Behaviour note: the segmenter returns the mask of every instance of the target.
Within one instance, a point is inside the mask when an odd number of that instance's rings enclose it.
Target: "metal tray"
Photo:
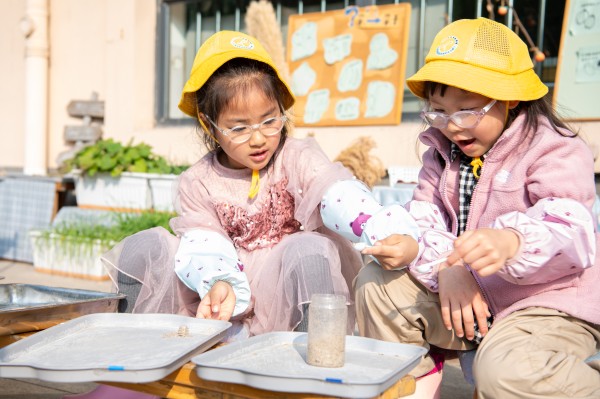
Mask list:
[[[213,346],[221,340],[231,323],[223,321],[199,319],[177,315],[157,314],[102,313],[83,316],[37,333],[0,350],[0,378],[36,378],[42,380],[57,382],[78,382],[107,381],[140,383],[159,380],[183,365],[193,356]]]
[[[38,331],[81,316],[86,314],[115,312],[119,301],[126,295],[77,289],[62,288],[25,284],[0,284],[0,336],[16,334],[33,331]]]
[[[325,368],[312,366],[306,363],[307,334],[299,332],[275,332],[256,336],[220,347],[192,358],[192,362],[197,365],[196,370],[200,377],[208,380],[237,383],[274,391],[321,394],[351,398],[360,398],[375,397],[387,389],[416,366],[426,352],[424,348],[412,345],[387,342],[356,336],[346,336],[345,365],[340,368]]]

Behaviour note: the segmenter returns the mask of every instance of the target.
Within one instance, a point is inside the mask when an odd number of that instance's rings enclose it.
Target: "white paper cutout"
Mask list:
[[[327,64],[331,65],[342,60],[350,55],[351,49],[352,39],[352,35],[348,34],[344,34],[330,38],[323,39],[324,55],[324,59]]]
[[[367,70],[380,70],[388,68],[398,59],[398,53],[389,47],[389,37],[384,33],[377,33],[372,38],[369,45],[370,53],[367,59]]]
[[[337,102],[335,108],[335,119],[340,120],[353,120],[358,118],[360,114],[360,100],[356,97],[350,97],[345,99],[344,99]]]
[[[572,9],[573,11],[570,18],[569,27],[569,32],[574,36],[578,35],[600,33],[600,0],[576,0],[576,2]]]
[[[308,62],[304,62],[292,73],[292,89],[293,93],[297,96],[303,96],[307,95],[310,89],[314,84],[316,80],[316,73],[310,66]]]
[[[291,39],[292,48],[291,51],[291,60],[294,61],[311,56],[316,52],[317,46],[317,24],[314,22],[307,22],[294,32]]]
[[[347,62],[342,68],[338,79],[337,86],[338,91],[343,92],[357,90],[360,86],[362,82],[362,76],[363,62],[361,59],[358,59]]]
[[[600,82],[600,46],[594,47],[582,47],[578,49],[576,53],[577,57],[576,72],[576,76],[575,83],[596,82]]]
[[[307,97],[304,113],[304,117],[303,119],[305,123],[315,123],[320,121],[323,115],[329,106],[330,97],[330,93],[328,89],[321,89],[310,93]]]
[[[392,83],[384,81],[374,81],[369,83],[367,90],[367,106],[364,117],[370,118],[384,117],[392,111],[394,105],[396,89]]]

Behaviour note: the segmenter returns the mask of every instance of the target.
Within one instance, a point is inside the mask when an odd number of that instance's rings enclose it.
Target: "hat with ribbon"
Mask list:
[[[179,109],[188,115],[197,119],[196,93],[207,81],[215,71],[228,61],[237,58],[246,58],[262,62],[270,66],[275,72],[285,88],[283,103],[285,110],[294,105],[295,99],[290,88],[281,75],[273,60],[258,40],[241,32],[224,30],[214,34],[204,42],[197,52],[191,71],[190,76],[183,89],[179,105]]]
[[[421,98],[428,98],[424,88],[427,81],[440,83],[483,95],[489,98],[504,101],[529,101],[541,98],[548,92],[547,86],[543,84],[533,69],[533,65],[528,47],[519,36],[505,25],[486,18],[458,20],[444,27],[435,37],[425,61],[425,65],[407,80],[407,85],[413,94]]]

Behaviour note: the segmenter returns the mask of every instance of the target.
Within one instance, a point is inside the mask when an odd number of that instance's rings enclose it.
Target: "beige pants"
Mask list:
[[[479,347],[474,361],[473,370],[479,397],[483,399],[494,398],[600,398],[600,360],[588,364],[583,361],[600,350],[600,332],[598,326],[594,326],[553,309],[534,307],[515,312],[494,325]]]
[[[370,263],[361,269],[354,282],[357,323],[360,335],[386,341],[406,343],[422,346],[429,349],[431,345],[441,348],[455,350],[469,350],[475,347],[472,343],[455,335],[453,331],[448,331],[443,325],[438,295],[429,291],[416,281],[405,270],[399,271],[386,271],[374,263]],[[434,361],[427,355],[411,373],[417,377],[427,373],[434,367]]]
[[[473,367],[479,398],[495,398],[600,398],[600,362],[586,364],[583,360],[600,350],[600,333],[599,328],[552,309],[540,308],[530,308],[515,313],[495,324],[478,348]],[[457,337],[443,326],[438,295],[430,292],[414,279],[405,271],[385,271],[372,262],[362,269],[354,282],[358,328],[361,335],[388,341],[414,344],[428,348],[432,346],[454,350],[467,350],[475,348],[471,342]],[[423,375],[433,368],[433,359],[426,357],[411,373],[416,376]]]

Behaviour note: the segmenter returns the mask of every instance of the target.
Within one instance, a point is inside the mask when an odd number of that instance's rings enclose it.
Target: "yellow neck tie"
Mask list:
[[[471,166],[473,166],[473,174],[477,180],[480,176],[479,172],[482,166],[483,166],[483,161],[479,158],[481,157],[474,157],[470,163]]]
[[[259,171],[257,170],[253,170],[250,190],[248,196],[251,199],[255,198],[258,193],[260,186],[260,180]]]

